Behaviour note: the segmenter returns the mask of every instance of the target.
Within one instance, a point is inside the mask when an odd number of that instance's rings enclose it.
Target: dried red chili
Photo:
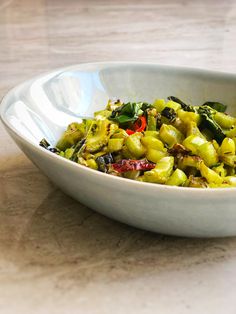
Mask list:
[[[155,164],[147,161],[148,160],[138,160],[124,159],[116,163],[113,163],[112,166],[114,170],[120,173],[130,171],[132,171],[143,170],[141,171],[150,170],[154,168],[155,168]]]

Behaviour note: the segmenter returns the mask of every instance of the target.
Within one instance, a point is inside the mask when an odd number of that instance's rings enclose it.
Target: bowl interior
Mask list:
[[[210,100],[223,102],[227,105],[229,113],[236,115],[236,76],[227,74],[206,71],[145,64],[116,63],[79,65],[53,72],[28,81],[10,91],[3,101],[1,112],[3,120],[20,135],[37,145],[44,136],[53,146],[67,125],[71,122],[81,118],[93,116],[93,112],[104,108],[109,99],[120,99],[124,101],[143,101],[152,102],[157,98],[165,98],[171,95],[176,96],[188,103],[198,105]]]

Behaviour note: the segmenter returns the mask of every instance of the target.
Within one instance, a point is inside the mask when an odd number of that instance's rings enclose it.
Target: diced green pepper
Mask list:
[[[210,183],[221,184],[223,182],[223,178],[219,176],[216,172],[209,168],[203,163],[205,162],[201,162],[200,165],[200,172],[202,176],[202,177],[206,178],[207,182]]]
[[[182,144],[189,150],[194,154],[196,155],[200,146],[208,141],[206,141],[206,140],[201,137],[197,135],[191,135],[186,138],[185,139]]]
[[[220,156],[231,155],[235,155],[235,143],[233,139],[226,137],[223,141],[219,149],[219,154]]]
[[[159,150],[154,149],[152,148],[148,148],[146,154],[146,158],[150,161],[156,163],[164,157],[167,156],[167,152]]]
[[[155,168],[149,171],[146,171],[144,174],[144,178],[146,182],[159,183],[163,184],[166,183],[166,182],[170,176],[173,170],[174,162],[174,157],[172,156],[168,157],[165,157],[160,160],[157,164]]]
[[[198,169],[199,169],[200,165],[200,164],[202,161],[202,160],[199,156],[195,156],[185,155],[186,156],[181,156],[178,160],[178,165],[177,163],[178,168],[182,169],[183,170],[187,168],[188,167],[192,167]]]
[[[123,146],[124,142],[124,139],[122,138],[113,138],[108,140],[108,152],[116,152],[121,150]]]
[[[124,138],[128,137],[128,135],[124,129],[118,128],[120,129],[117,129],[111,137],[112,138]]]
[[[177,113],[177,110],[181,108],[181,105],[178,103],[171,100],[170,99],[167,103],[166,101],[165,107],[171,108],[175,110]]]
[[[144,156],[146,150],[144,146],[142,145],[141,140],[141,138],[144,136],[140,133],[138,132],[131,135],[126,139],[125,143],[127,147],[131,154],[135,156],[136,158],[140,158],[143,156]]]
[[[208,142],[206,142],[199,146],[197,150],[197,154],[202,158],[204,162],[208,167],[212,167],[212,166],[217,164],[218,162],[218,156],[216,151],[212,143]]]
[[[170,147],[177,143],[181,143],[183,141],[184,137],[182,133],[173,126],[172,125],[162,124],[161,128],[160,129],[160,133],[159,133],[161,140],[165,143]]]
[[[165,100],[163,99],[156,99],[153,104],[153,105],[159,113],[165,108]]]
[[[157,125],[156,120],[157,116],[157,112],[155,108],[153,108],[148,110],[147,111],[147,128],[145,128],[149,131],[156,131]]]
[[[157,138],[159,138],[159,132],[157,131],[145,131],[144,134],[144,136],[151,136]]]
[[[197,113],[193,112],[189,112],[182,110],[184,109],[179,109],[177,113],[179,118],[184,122],[191,122],[191,121],[196,123],[196,125],[199,125],[200,121],[200,115]]]
[[[197,122],[192,121],[188,121],[186,124],[186,135],[187,137],[191,135],[196,135],[204,139],[205,139],[204,135],[201,133],[196,123]]]
[[[163,142],[160,140],[151,136],[145,136],[141,138],[141,141],[143,145],[147,148],[152,148],[157,150],[166,151],[166,147],[165,149]]]
[[[181,170],[180,169],[176,169],[172,174],[169,179],[168,179],[166,183],[167,185],[180,186],[184,184],[187,179],[187,177],[185,173]]]
[[[214,119],[222,128],[229,129],[236,123],[236,119],[229,115],[227,115],[221,112],[216,112],[215,116],[214,114]]]

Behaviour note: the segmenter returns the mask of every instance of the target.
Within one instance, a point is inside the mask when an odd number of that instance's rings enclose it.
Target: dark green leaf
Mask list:
[[[225,112],[227,108],[227,106],[223,104],[218,102],[213,102],[210,101],[206,102],[202,105],[204,106],[208,106],[219,112]]]
[[[144,111],[145,111],[150,108],[153,108],[153,105],[148,103],[142,103],[141,110]]]
[[[213,114],[213,109],[207,106],[200,106],[198,109],[198,113],[200,114],[202,121],[200,127],[203,128],[205,127],[206,128],[210,130],[213,134],[216,141],[220,144],[221,144],[223,140],[226,136],[221,128],[214,119]]]
[[[48,149],[48,148],[50,145],[44,137],[40,142],[39,145],[44,148],[47,149]]]
[[[117,122],[121,124],[128,122],[133,122],[137,120],[136,116],[131,117],[127,115],[118,115],[113,119],[112,120]]]
[[[59,153],[60,151],[55,147],[49,147],[51,146],[45,138],[44,138],[40,141],[39,145],[44,148],[48,150],[53,153]]]
[[[165,117],[171,121],[174,121],[175,120],[177,115],[176,114],[175,110],[172,108],[166,107],[162,110],[161,115]]]
[[[143,103],[126,103],[119,107],[114,110],[109,118],[109,119],[117,122],[121,124],[128,122],[133,122],[137,120],[140,115],[142,115],[143,111],[142,109]]]
[[[195,112],[194,106],[188,105],[183,102],[183,101],[178,98],[174,96],[170,96],[166,98],[169,100],[171,100],[175,102],[180,104],[183,110],[190,112]]]

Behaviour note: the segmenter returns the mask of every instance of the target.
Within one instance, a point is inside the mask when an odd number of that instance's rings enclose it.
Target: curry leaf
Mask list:
[[[215,110],[219,112],[225,112],[227,108],[227,106],[219,102],[215,102],[210,101],[206,102],[202,105],[204,106],[208,106]]]
[[[203,127],[205,127],[210,130],[213,134],[217,142],[220,144],[226,136],[221,128],[214,119],[213,115],[214,111],[215,110],[208,106],[203,105],[205,106],[200,106],[198,109],[198,113],[200,114],[201,118],[202,121],[200,126]]]
[[[193,106],[186,104],[181,100],[178,98],[174,96],[170,96],[166,98],[169,100],[171,100],[175,102],[180,104],[183,110],[190,112],[195,112],[195,110]]]
[[[133,122],[137,120],[139,116],[143,114],[143,106],[145,110],[148,107],[146,103],[133,103],[129,102],[129,103],[124,104],[121,106],[112,111],[112,113],[109,119],[117,122],[121,124],[128,122]]]

